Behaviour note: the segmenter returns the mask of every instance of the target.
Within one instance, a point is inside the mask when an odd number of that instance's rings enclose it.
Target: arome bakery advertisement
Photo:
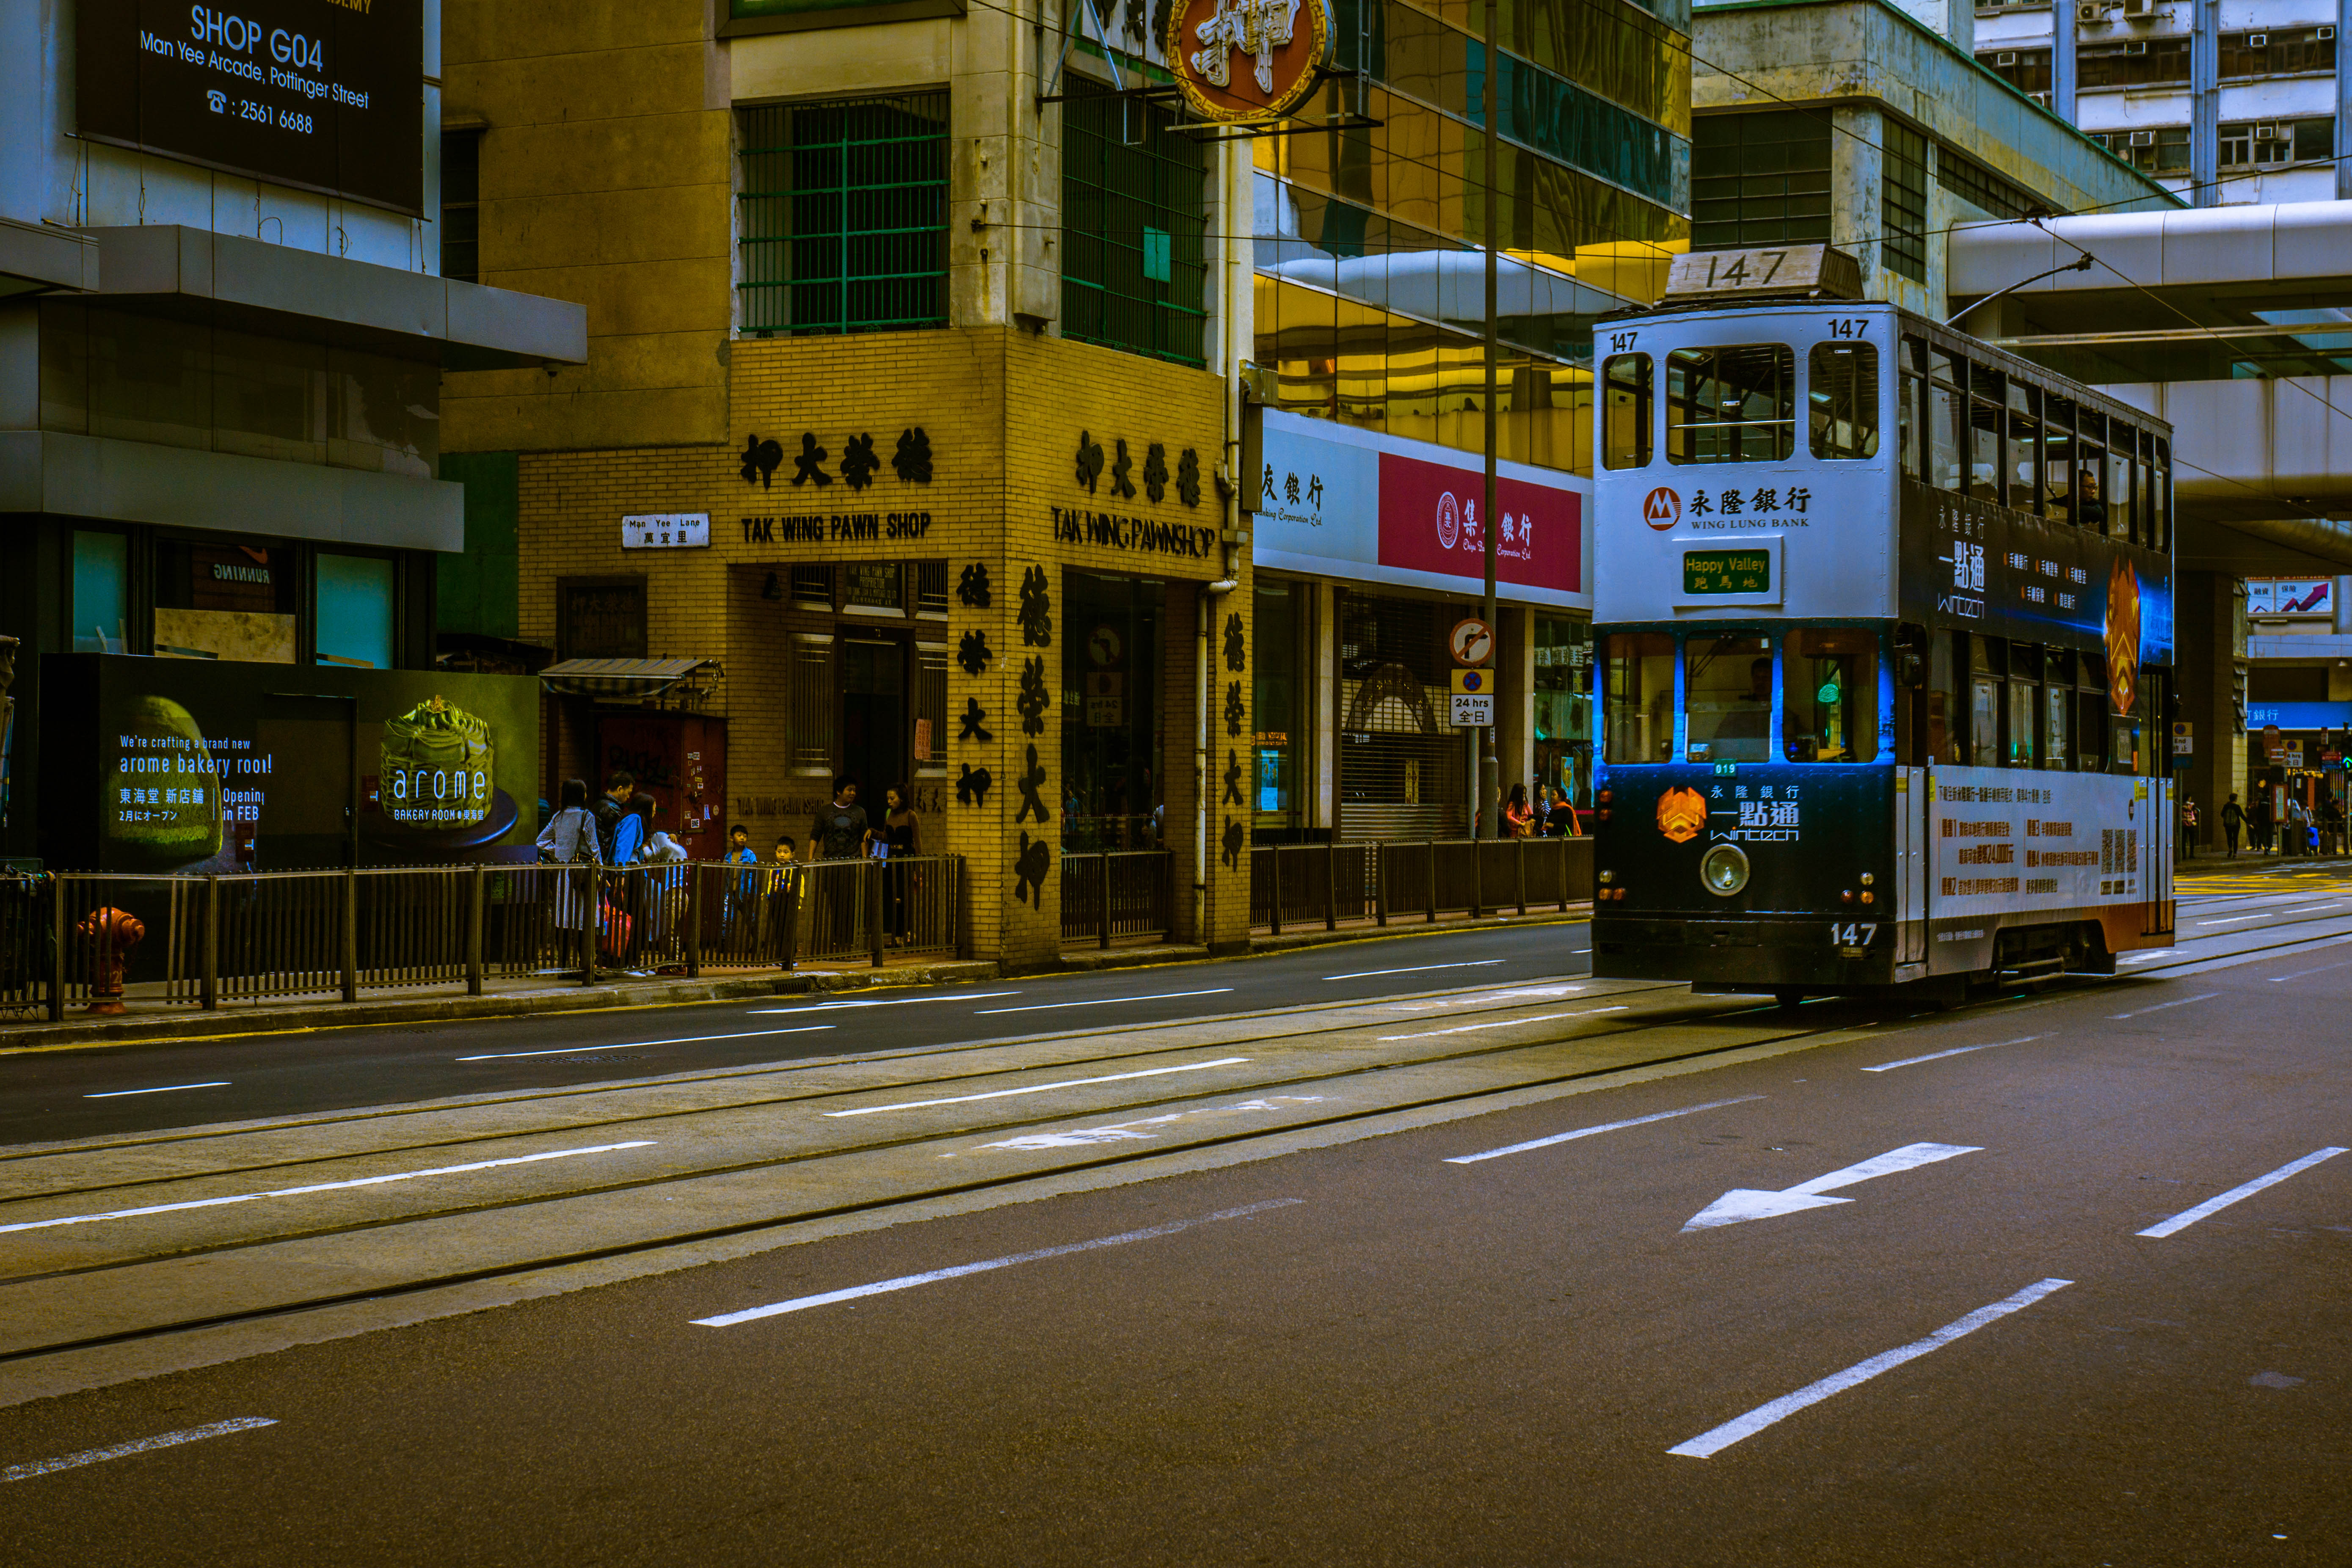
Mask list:
[[[1258,567],[1474,595],[1482,587],[1486,521],[1478,516],[1484,483],[1481,459],[1444,448],[1270,410],[1264,416],[1264,497],[1254,521],[1253,559]],[[1498,463],[1495,537],[1497,590],[1505,599],[1583,610],[1592,605],[1585,510],[1590,483],[1569,475],[1516,463]]]
[[[538,682],[527,678],[406,670],[317,668],[80,654],[43,658],[42,855],[58,868],[194,874],[362,865],[442,864],[535,858],[539,728]]]
[[[174,0],[79,0],[77,88],[78,130],[84,136],[415,214],[422,203],[423,0],[226,0],[217,5]]]

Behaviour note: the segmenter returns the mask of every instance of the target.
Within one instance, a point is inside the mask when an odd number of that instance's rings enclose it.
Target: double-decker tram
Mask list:
[[[2111,973],[2125,950],[2168,945],[2173,921],[2168,731],[2173,666],[2170,429],[2147,413],[1888,303],[1708,297],[1707,274],[1753,284],[1784,252],[1685,257],[1659,311],[1603,321],[1597,329],[1596,635],[1603,646],[1605,742],[1597,782],[1594,973],[1798,997],[1923,985],[1940,991],[2065,971]],[[1816,247],[1790,268],[1809,278],[1846,258]]]

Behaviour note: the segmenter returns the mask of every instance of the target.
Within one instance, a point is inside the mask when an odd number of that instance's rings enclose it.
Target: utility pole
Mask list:
[[[1485,378],[1484,478],[1480,517],[1483,566],[1482,618],[1490,633],[1490,669],[1499,674],[1501,663],[1496,612],[1496,561],[1497,521],[1498,219],[1499,74],[1501,67],[1497,0],[1486,0],[1483,101],[1486,200],[1485,243]],[[1489,837],[1501,837],[1499,775],[1494,723],[1480,727],[1476,795],[1481,824]],[[1490,680],[1490,712],[1496,711],[1502,697]]]

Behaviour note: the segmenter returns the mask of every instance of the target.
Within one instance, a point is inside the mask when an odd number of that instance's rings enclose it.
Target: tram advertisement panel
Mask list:
[[[2143,902],[2149,897],[2142,852],[2152,813],[2147,781],[2123,775],[2028,772],[2014,769],[1938,767],[1931,774],[1929,905],[1937,920]]]

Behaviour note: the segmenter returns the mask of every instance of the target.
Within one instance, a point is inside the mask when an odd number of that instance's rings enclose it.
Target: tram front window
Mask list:
[[[1784,643],[1783,696],[1785,755],[1790,762],[1850,763],[1875,761],[1879,743],[1879,640],[1875,633],[1856,629],[1801,628],[1790,633]]]
[[[1793,350],[1783,344],[1748,344],[1675,351],[1666,357],[1668,458],[1675,465],[1787,460],[1792,454],[1795,420]]]
[[[1613,634],[1605,638],[1606,702],[1606,759],[1612,763],[1645,763],[1672,762],[1674,719],[1674,640],[1664,633]]]
[[[1688,762],[1769,761],[1772,696],[1771,639],[1761,636],[1693,636],[1685,640],[1685,699],[1688,725],[1686,752]]]

